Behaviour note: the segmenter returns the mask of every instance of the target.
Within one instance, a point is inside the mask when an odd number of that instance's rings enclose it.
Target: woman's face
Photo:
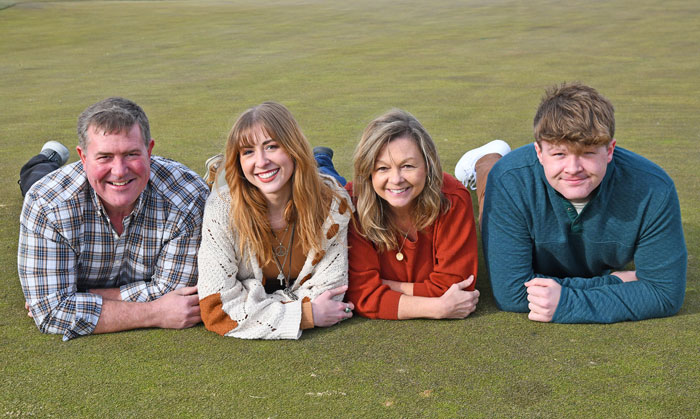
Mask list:
[[[259,189],[269,202],[287,202],[291,196],[292,186],[290,180],[294,172],[295,165],[292,159],[286,151],[258,125],[253,131],[253,144],[248,147],[242,147],[239,153],[240,165],[245,177],[251,184]]]
[[[425,161],[415,141],[409,137],[399,137],[391,141],[382,148],[375,162],[372,174],[372,184],[375,192],[395,210],[410,210],[416,199],[425,187],[426,171]]]

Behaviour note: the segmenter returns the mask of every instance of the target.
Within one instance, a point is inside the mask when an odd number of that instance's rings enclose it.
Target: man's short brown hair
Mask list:
[[[563,143],[579,151],[582,147],[608,145],[613,138],[615,129],[614,108],[610,101],[601,95],[594,89],[580,83],[565,83],[549,88],[543,97],[534,119],[534,137],[539,145],[542,140],[555,144]]]
[[[128,132],[133,125],[138,123],[144,143],[148,149],[151,138],[150,135],[150,127],[148,119],[142,108],[131,100],[119,97],[110,97],[94,104],[90,106],[79,116],[77,129],[79,140],[79,145],[83,150],[87,150],[88,142],[88,130],[90,126],[103,130],[111,134],[115,133]]]

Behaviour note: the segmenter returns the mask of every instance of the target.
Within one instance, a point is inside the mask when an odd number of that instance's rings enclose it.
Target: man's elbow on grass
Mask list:
[[[673,287],[667,294],[663,294],[658,297],[661,299],[662,311],[660,315],[653,317],[666,317],[676,315],[682,307],[684,301],[686,284],[685,278],[679,285]]]
[[[63,335],[65,340],[82,335],[91,334],[96,326],[82,319],[73,319],[72,324],[63,326],[57,326],[57,320],[52,312],[42,316],[33,318],[39,331],[44,334]],[[83,332],[78,332],[79,329]]]
[[[527,294],[524,284],[522,287],[523,292],[516,293],[510,292],[492,281],[492,285],[493,295],[498,308],[502,311],[524,313],[529,312]]]
[[[57,305],[49,307],[42,306],[42,304],[49,304],[44,300],[40,299],[26,305],[30,316],[41,333],[63,335],[65,340],[71,339],[79,336],[92,334],[99,320],[102,310],[101,301],[90,301],[76,302],[72,304],[80,304],[91,308],[86,312],[66,311],[71,305],[70,301],[64,299]]]

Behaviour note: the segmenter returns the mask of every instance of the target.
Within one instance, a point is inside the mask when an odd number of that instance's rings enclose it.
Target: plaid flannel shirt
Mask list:
[[[124,219],[124,230],[120,236],[115,233],[100,201],[88,181],[81,162],[70,164],[46,176],[36,183],[26,195],[21,215],[18,254],[18,272],[25,297],[37,326],[42,332],[62,334],[64,340],[91,333],[96,327],[102,309],[102,296],[88,292],[90,288],[119,288],[122,301],[145,302],[156,299],[177,288],[194,285],[197,279],[197,252],[201,238],[201,225],[204,206],[209,190],[198,175],[179,163],[160,157],[152,156],[149,181],[131,214]]]

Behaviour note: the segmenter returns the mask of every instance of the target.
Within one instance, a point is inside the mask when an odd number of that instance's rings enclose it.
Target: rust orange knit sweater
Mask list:
[[[355,313],[370,318],[397,319],[399,298],[402,294],[381,283],[382,279],[414,283],[413,296],[441,297],[452,284],[462,281],[472,275],[476,278],[478,259],[477,240],[471,198],[466,188],[449,174],[443,174],[443,186],[442,191],[451,204],[450,209],[445,213],[441,214],[433,224],[418,233],[418,239],[414,242],[407,240],[402,251],[405,257],[403,261],[396,260],[396,249],[380,253],[372,243],[360,235],[351,222],[348,235],[349,255],[349,288],[346,294],[346,299],[355,305]],[[352,196],[352,182],[345,186]],[[474,284],[468,289],[473,290]]]

